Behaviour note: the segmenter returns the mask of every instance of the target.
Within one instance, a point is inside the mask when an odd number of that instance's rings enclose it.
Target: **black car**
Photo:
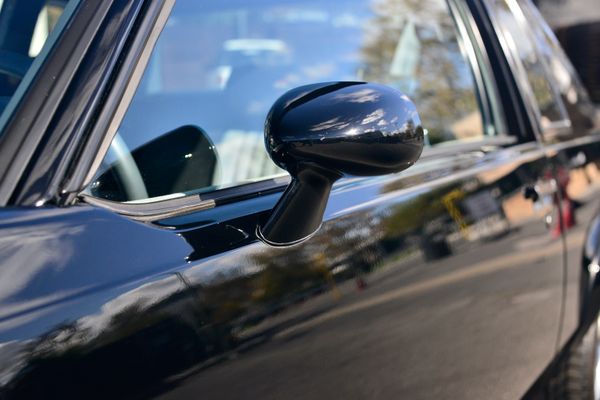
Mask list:
[[[598,322],[600,255],[600,127],[598,114],[553,35],[531,2],[524,0],[252,0],[102,0],[2,0],[0,8],[0,399],[167,399],[396,398],[419,399],[600,398]]]

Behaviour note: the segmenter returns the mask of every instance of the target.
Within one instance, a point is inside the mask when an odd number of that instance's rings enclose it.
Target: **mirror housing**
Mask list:
[[[372,176],[399,172],[414,164],[422,152],[424,141],[423,130],[415,107],[408,97],[395,89],[383,85],[360,82],[331,82],[303,86],[290,90],[279,98],[272,107],[265,122],[265,145],[270,156],[276,164],[290,173],[292,180],[265,223],[257,226],[257,236],[266,243],[275,246],[285,246],[298,243],[312,236],[320,227],[333,182],[345,175]]]

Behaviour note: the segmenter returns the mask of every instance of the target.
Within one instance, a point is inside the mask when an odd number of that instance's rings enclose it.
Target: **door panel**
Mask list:
[[[321,398],[392,398],[513,398],[521,396],[553,357],[557,338],[562,285],[561,244],[543,222],[553,199],[545,155],[534,143],[483,153],[455,149],[435,157],[426,155],[411,171],[374,179],[345,179],[333,189],[322,230],[307,242],[288,248],[272,248],[256,240],[253,233],[258,220],[266,215],[280,194],[258,197],[150,225],[134,222],[86,205],[71,210],[3,211],[1,256],[5,261],[1,282],[15,282],[0,286],[0,298],[5,312],[0,326],[1,358],[0,382],[6,398],[48,395],[63,398]],[[541,198],[535,204],[522,197],[524,186],[535,186]]]
[[[566,262],[566,284],[564,322],[560,342],[562,346],[573,336],[581,321],[581,313],[590,305],[589,301],[592,289],[596,287],[595,278],[596,272],[588,269],[594,255],[598,254],[597,244],[593,241],[587,244],[588,230],[598,216],[598,212],[600,189],[600,136],[594,134],[578,140],[570,140],[557,144],[548,144],[548,152],[555,167],[557,186],[560,191],[560,215],[556,214],[557,219],[553,229],[564,233],[566,240],[565,244],[567,249]]]
[[[553,165],[552,173],[557,194],[554,201],[557,209],[550,217],[553,236],[564,235],[565,300],[558,348],[563,347],[579,327],[582,310],[587,307],[595,273],[588,271],[588,264],[592,261],[590,254],[595,252],[596,243],[586,244],[587,229],[597,216],[598,179],[598,165],[600,153],[600,121],[597,107],[590,101],[573,68],[558,42],[531,1],[498,0],[486,2],[495,19],[496,29],[507,43],[518,41],[522,46],[504,48],[508,55],[513,57],[512,72],[523,77],[518,82],[524,97],[530,96],[531,121],[539,127],[539,135],[547,154]],[[561,110],[558,117],[551,119],[550,110]],[[541,82],[547,88],[542,91]]]

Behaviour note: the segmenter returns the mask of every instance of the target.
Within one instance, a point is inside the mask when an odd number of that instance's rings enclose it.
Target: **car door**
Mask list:
[[[590,303],[595,273],[592,265],[597,254],[595,239],[586,233],[597,229],[598,168],[600,123],[598,111],[590,101],[573,68],[551,31],[533,5],[528,2],[506,2],[513,9],[515,25],[519,26],[524,38],[540,60],[539,71],[546,76],[547,91],[540,90],[538,81],[529,64],[518,62],[514,66],[515,74],[523,74],[520,81],[521,91],[532,99],[532,119],[536,122],[547,153],[554,165],[554,177],[557,189],[559,210],[554,216],[554,228],[556,232],[562,231],[566,239],[567,256],[565,260],[566,284],[564,319],[560,342],[561,346],[570,341],[579,328],[585,328],[596,317],[596,309]]]
[[[490,65],[507,61],[494,49],[492,32],[477,30],[479,15],[462,3],[435,1],[421,3],[348,1],[325,5],[307,1],[203,2],[154,3],[140,8],[118,43],[124,44],[109,80],[99,80],[100,101],[78,136],[73,133],[62,180],[39,166],[48,153],[64,160],[43,141],[29,168],[36,184],[24,176],[12,197],[15,207],[1,210],[2,245],[0,350],[2,395],[8,398],[320,398],[335,397],[352,398],[511,398],[522,396],[554,357],[558,340],[563,280],[561,231],[557,236],[547,223],[554,210],[554,186],[545,151],[537,142],[514,81]],[[425,128],[428,145],[417,164],[403,173],[371,178],[346,176],[333,186],[321,228],[311,238],[292,246],[272,247],[257,238],[256,230],[268,217],[290,178],[269,160],[263,146],[263,123],[272,102],[288,89],[308,82],[367,79],[400,89],[414,101]],[[368,92],[349,101],[370,102]],[[56,137],[56,125],[48,127],[47,137]],[[385,116],[374,113],[368,122],[380,121]],[[340,128],[334,117],[325,129]],[[74,92],[72,102],[90,92]]]

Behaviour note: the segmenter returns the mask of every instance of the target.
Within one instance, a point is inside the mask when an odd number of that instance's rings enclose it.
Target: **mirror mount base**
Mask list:
[[[332,185],[337,180],[343,176],[341,173],[323,168],[313,163],[298,163],[294,169],[295,173],[292,180],[275,206],[268,219],[264,224],[257,226],[256,234],[259,239],[272,246],[288,246],[302,242],[313,236],[320,228]]]

